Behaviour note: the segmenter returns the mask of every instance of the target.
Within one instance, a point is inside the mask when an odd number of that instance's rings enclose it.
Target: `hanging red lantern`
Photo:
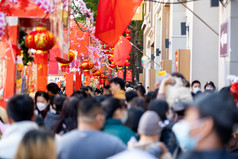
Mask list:
[[[123,64],[127,67],[129,67],[131,65],[130,62],[125,62],[125,64]]]
[[[112,68],[112,69],[116,67],[117,66],[113,63],[108,66]]]
[[[84,74],[85,76],[89,76],[90,75],[90,71],[94,66],[93,62],[91,62],[91,61],[87,59],[85,60],[80,64],[80,68],[84,70]]]
[[[130,29],[126,29],[125,32],[125,34],[130,34],[131,32],[131,30]]]
[[[25,39],[25,43],[28,48],[31,48],[36,50],[40,50],[47,51],[51,49],[55,44],[55,36],[50,32],[46,30],[46,27],[36,27],[35,31],[30,32],[26,37]]]
[[[130,60],[131,58],[132,57],[128,56],[127,60]]]
[[[129,35],[125,37],[127,40],[131,40],[131,35],[130,37]]]
[[[111,52],[110,50],[108,54],[113,55],[114,51],[112,49]]]
[[[113,61],[113,57],[110,57],[109,59],[112,63]]]
[[[109,55],[110,52],[109,51],[105,51],[104,54]]]

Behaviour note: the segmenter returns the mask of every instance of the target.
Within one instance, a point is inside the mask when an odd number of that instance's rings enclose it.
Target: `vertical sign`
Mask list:
[[[132,82],[132,70],[131,69],[127,69],[126,72],[126,81],[128,81]]]
[[[120,77],[118,78],[124,79],[124,70],[123,69],[119,69],[118,72],[117,77]]]
[[[223,57],[228,56],[228,24],[227,22],[221,25],[220,36],[220,56]]]

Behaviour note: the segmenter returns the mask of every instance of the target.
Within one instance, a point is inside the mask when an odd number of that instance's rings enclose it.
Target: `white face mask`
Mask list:
[[[37,104],[36,105],[40,112],[41,111],[42,111],[47,108],[47,105],[41,102],[37,102]]]
[[[193,93],[196,94],[202,90],[198,87],[195,88],[193,88]]]
[[[128,112],[126,111],[125,115],[121,120],[121,121],[123,124],[127,121],[128,117]]]

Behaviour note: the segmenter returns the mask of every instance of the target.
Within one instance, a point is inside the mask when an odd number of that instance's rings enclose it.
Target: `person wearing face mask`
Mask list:
[[[215,92],[216,90],[215,84],[211,81],[209,81],[205,84],[204,89],[204,93],[206,94],[210,94]]]
[[[120,100],[113,98],[109,98],[102,102],[102,106],[106,114],[106,121],[104,126],[103,131],[109,134],[116,136],[122,140],[126,145],[128,141],[129,141],[131,137],[135,136],[135,133],[130,129],[123,125],[127,120],[128,114],[127,116],[127,111],[126,107]]]
[[[191,93],[194,99],[198,94],[202,93],[201,89],[201,85],[200,81],[196,80],[194,80],[191,85],[191,90],[192,92]]]
[[[238,111],[231,99],[227,99],[223,94],[216,93],[205,97],[195,102],[193,107],[189,107],[186,112],[185,118],[173,126],[173,130],[180,146],[185,152],[179,159],[237,159],[238,156],[233,156],[226,151],[225,146],[228,142],[230,138],[233,131],[234,125],[238,123]]]
[[[49,111],[50,99],[49,95],[45,92],[41,91],[37,91],[39,92],[36,92],[35,97],[35,103],[36,109],[35,114],[37,115],[36,122],[37,122],[39,126],[44,126],[44,120],[46,116],[48,111]]]

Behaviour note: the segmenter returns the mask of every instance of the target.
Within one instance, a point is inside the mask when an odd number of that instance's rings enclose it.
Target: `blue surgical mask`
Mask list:
[[[195,149],[195,148],[198,143],[199,139],[197,138],[191,137],[189,134],[191,130],[191,127],[189,123],[183,120],[181,121],[180,121],[174,125],[172,129],[175,134],[177,140],[180,147],[183,151],[191,150]]]

